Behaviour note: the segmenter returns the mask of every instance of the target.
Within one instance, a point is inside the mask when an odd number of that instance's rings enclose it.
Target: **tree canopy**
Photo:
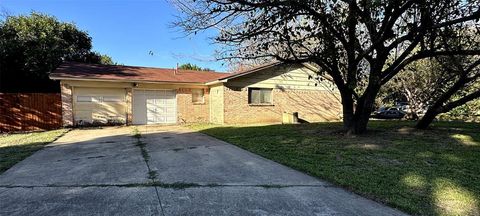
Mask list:
[[[100,54],[92,51],[92,40],[88,33],[77,28],[75,24],[71,23],[62,22],[51,16],[34,12],[27,16],[7,16],[4,20],[0,20],[0,92],[59,92],[59,83],[49,80],[48,75],[64,61],[75,61],[91,63],[114,64],[109,56]]]
[[[480,55],[480,48],[472,46],[449,46],[448,41],[454,39],[467,44],[471,42],[472,34],[457,34],[465,28],[479,35],[480,0],[399,0],[395,1],[387,0],[372,1],[364,0],[337,0],[315,1],[294,0],[290,1],[276,0],[267,1],[257,0],[234,1],[228,0],[195,0],[185,1],[177,0],[176,4],[182,14],[176,24],[182,28],[188,35],[208,29],[218,29],[218,33],[213,40],[223,45],[221,59],[255,59],[262,58],[275,59],[285,62],[309,62],[317,64],[320,69],[319,73],[325,73],[331,76],[340,92],[342,103],[344,127],[350,133],[362,133],[366,131],[369,117],[373,109],[375,100],[381,87],[395,76],[408,65],[418,60],[440,56],[457,56]]]
[[[189,63],[185,63],[178,66],[179,69],[189,70],[204,71],[214,71],[208,68],[203,68],[195,64]]]

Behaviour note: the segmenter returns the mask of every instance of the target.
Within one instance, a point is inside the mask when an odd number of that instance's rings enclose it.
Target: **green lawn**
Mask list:
[[[369,134],[358,136],[343,136],[341,123],[325,123],[290,125],[248,126],[232,126],[192,125],[191,128],[239,146],[247,150],[348,189],[364,196],[416,215],[480,215],[480,124],[439,122],[434,124],[431,130],[417,131],[412,128],[413,122],[391,121],[374,121],[369,124]]]
[[[17,134],[0,134],[0,174],[2,173],[14,165],[32,154],[36,151],[40,150],[45,145],[52,142],[60,136],[64,134],[68,130],[62,129],[58,130],[55,130],[43,132],[37,132]]]

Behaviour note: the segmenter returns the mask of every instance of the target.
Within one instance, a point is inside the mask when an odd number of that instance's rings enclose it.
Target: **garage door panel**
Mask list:
[[[174,107],[175,105],[175,101],[173,100],[166,100],[165,103],[168,107],[169,106]]]
[[[76,114],[75,118],[77,121],[81,121],[92,122],[93,120],[92,115],[92,111],[90,110],[91,111],[85,110],[81,110],[83,111],[77,111]]]
[[[78,111],[81,111],[92,110],[97,108],[97,105],[94,103],[89,102],[91,103],[89,103],[83,102],[81,103],[77,103],[75,108],[77,112]]]
[[[121,88],[105,88],[97,87],[99,88],[89,87],[78,87],[74,90],[77,95],[102,96],[109,95],[115,96],[119,96],[124,97],[125,95],[125,90]]]
[[[100,109],[102,109],[111,112],[120,113],[124,113],[126,112],[126,108],[124,104],[120,104],[116,103],[117,104],[100,103],[102,104],[98,104],[97,108]]]
[[[167,113],[169,115],[173,115],[176,111],[175,107],[165,107],[164,109],[163,107],[163,112]]]
[[[125,89],[113,88],[103,88],[79,87],[74,89],[74,117],[77,124],[80,121],[91,123],[98,122],[105,123],[110,122],[125,123],[126,119],[127,104],[125,98],[126,93]]]
[[[176,93],[175,91],[171,90],[166,90],[165,93],[166,96],[171,96],[175,97]]]
[[[156,120],[156,122],[157,122],[161,123],[166,122],[166,117],[164,116],[158,116]]]
[[[174,117],[169,116],[169,117],[166,118],[166,122],[176,122],[176,118]]]
[[[134,104],[133,115],[133,120],[134,124],[144,124],[167,123],[176,123],[176,92],[173,90],[134,90],[133,97]]]
[[[116,108],[109,107],[111,108],[107,109],[102,108],[94,110],[94,113],[98,115],[102,115],[109,118],[117,118],[122,117],[117,113],[122,112],[126,111],[125,110],[119,107],[115,109]]]

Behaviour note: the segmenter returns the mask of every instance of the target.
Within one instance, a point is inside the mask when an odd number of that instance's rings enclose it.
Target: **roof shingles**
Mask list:
[[[111,65],[87,64],[81,63],[67,62],[58,67],[50,76],[51,78],[56,79],[68,78],[73,79],[87,79],[136,81],[161,82],[184,83],[204,83],[220,79],[231,74],[208,71],[198,71],[188,70],[144,67],[131,66]]]

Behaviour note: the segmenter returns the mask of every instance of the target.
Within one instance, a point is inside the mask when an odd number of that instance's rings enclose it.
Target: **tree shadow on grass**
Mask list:
[[[0,174],[1,174],[8,169],[17,163],[28,157],[37,151],[41,149],[46,145],[54,141],[65,134],[69,130],[55,130],[53,131],[24,133],[4,135],[0,136]]]
[[[48,143],[42,142],[35,142],[33,143],[16,146],[10,146],[0,147],[0,174],[2,173],[17,163],[28,157],[34,153],[35,152],[43,148]]]

